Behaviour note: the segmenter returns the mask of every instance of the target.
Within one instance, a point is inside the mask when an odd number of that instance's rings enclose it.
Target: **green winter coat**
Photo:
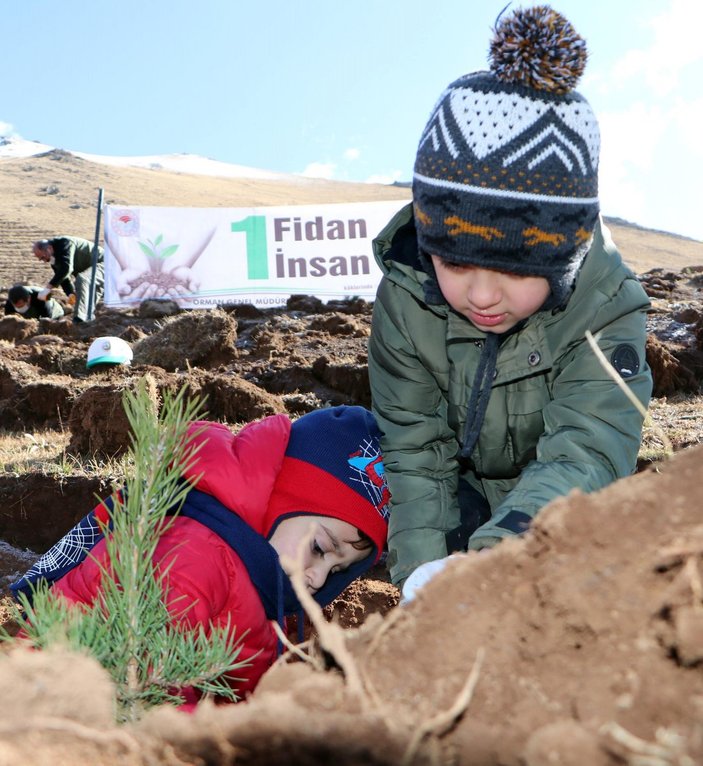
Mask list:
[[[649,401],[653,382],[645,358],[647,295],[632,272],[624,265],[605,228],[599,225],[565,310],[539,312],[529,317],[518,331],[506,337],[500,347],[488,408],[472,458],[473,466],[463,477],[488,500],[492,517],[471,536],[468,548],[481,549],[517,532],[507,520],[515,510],[531,518],[551,500],[576,488],[589,493],[635,471],[643,418],[599,362],[584,335],[590,329],[607,359],[618,362],[627,385],[645,407]],[[384,465],[392,497],[388,562],[393,582],[400,585],[419,564],[448,555],[445,534],[460,525],[457,489],[459,466],[457,459],[467,417],[467,406],[485,334],[446,305],[427,305],[421,283],[428,278],[417,262],[404,264],[387,257],[395,233],[412,219],[410,204],[393,218],[374,243],[375,256],[384,274],[375,300],[369,351],[369,370],[374,411],[383,434]]]

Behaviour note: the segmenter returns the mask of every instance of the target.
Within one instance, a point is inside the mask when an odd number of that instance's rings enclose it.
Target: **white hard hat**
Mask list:
[[[129,344],[121,338],[117,337],[106,336],[97,338],[92,342],[88,350],[87,363],[88,368],[101,363],[114,364],[130,364],[133,357],[133,353]]]

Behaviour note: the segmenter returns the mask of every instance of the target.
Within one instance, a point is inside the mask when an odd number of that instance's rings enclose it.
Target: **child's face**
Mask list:
[[[347,522],[326,516],[299,515],[283,519],[275,529],[269,541],[281,558],[284,556],[294,561],[301,555],[304,581],[309,591],[314,594],[321,588],[330,573],[341,571],[370,555],[370,549],[357,550],[352,544],[360,540],[357,528]],[[282,562],[282,567],[286,573],[290,574],[289,568]]]
[[[484,332],[504,333],[540,309],[550,293],[549,283],[544,277],[524,276],[467,265],[459,265],[448,262],[437,256],[431,255],[441,291],[450,306]]]

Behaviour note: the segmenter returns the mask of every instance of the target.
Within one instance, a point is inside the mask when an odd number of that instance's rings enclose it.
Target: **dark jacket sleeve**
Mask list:
[[[43,301],[34,295],[32,297],[32,304],[36,305],[38,316],[43,318],[52,319],[57,319],[64,316],[64,311],[60,303],[52,298],[48,298]]]

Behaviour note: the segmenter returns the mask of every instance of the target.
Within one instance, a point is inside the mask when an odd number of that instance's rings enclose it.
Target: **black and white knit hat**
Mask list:
[[[490,47],[490,70],[467,74],[450,84],[441,95],[421,137],[415,163],[413,182],[414,213],[420,251],[454,262],[547,278],[552,290],[550,305],[561,305],[568,299],[576,273],[587,251],[599,211],[597,176],[600,140],[597,120],[587,101],[573,90],[586,65],[587,54],[585,42],[565,18],[548,6],[542,5],[515,12],[497,21]]]

